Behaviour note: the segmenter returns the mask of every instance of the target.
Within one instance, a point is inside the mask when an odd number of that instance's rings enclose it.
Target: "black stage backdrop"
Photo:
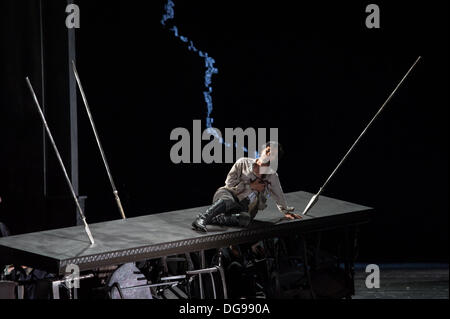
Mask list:
[[[301,2],[175,1],[175,17],[165,28],[161,23],[166,1],[93,1],[79,0],[81,27],[75,31],[78,68],[108,161],[128,217],[205,205],[209,203],[216,188],[222,185],[231,164],[172,164],[169,154],[174,142],[168,138],[175,127],[185,127],[192,133],[193,119],[201,120],[205,129],[206,105],[203,94],[205,62],[168,29],[173,25],[198,48],[214,58],[219,72],[212,77],[214,126],[224,132],[225,128],[277,128],[286,154],[278,170],[285,193],[300,190],[316,192],[359,134],[419,55],[424,57],[326,189],[325,195],[374,207],[377,213],[373,221],[362,228],[360,261],[448,261],[448,3],[443,1],[422,3],[375,1],[381,9],[381,29],[368,29],[365,25],[367,2],[336,2],[313,5]],[[28,74],[42,97],[42,69],[44,73],[44,102],[56,140],[68,167],[70,160],[67,30],[64,23],[66,1],[7,1],[1,3],[0,116],[1,126],[0,217],[15,234],[75,224],[75,209],[52,149],[43,150],[43,129],[24,82]],[[80,195],[87,195],[86,214],[90,223],[120,218],[92,132],[79,95],[78,127]]]

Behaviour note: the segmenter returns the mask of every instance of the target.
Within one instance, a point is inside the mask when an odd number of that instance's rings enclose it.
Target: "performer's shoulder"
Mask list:
[[[239,158],[236,162],[237,163],[252,163],[256,160],[255,159],[247,157],[243,157]]]

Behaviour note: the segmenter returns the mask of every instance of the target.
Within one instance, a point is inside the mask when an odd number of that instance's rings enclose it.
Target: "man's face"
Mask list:
[[[269,165],[271,161],[276,161],[278,154],[278,152],[276,148],[272,148],[269,146],[265,148],[265,149],[262,153],[260,160],[263,166],[264,165]]]

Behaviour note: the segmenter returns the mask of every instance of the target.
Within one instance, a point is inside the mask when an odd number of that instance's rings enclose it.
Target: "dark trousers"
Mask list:
[[[6,237],[10,235],[10,233],[8,229],[4,224],[0,222],[0,237]]]
[[[248,203],[249,205],[248,199],[246,199],[239,201],[235,194],[229,190],[221,186],[215,193],[213,197],[213,204],[220,200],[224,201],[226,206],[226,210],[225,215],[239,214],[239,224],[243,227],[247,227],[250,223],[253,218],[252,218],[248,212]]]

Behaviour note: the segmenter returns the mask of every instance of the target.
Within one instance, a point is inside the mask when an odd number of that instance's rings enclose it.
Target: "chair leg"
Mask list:
[[[219,271],[222,282],[223,291],[224,299],[228,299],[227,292],[227,288],[226,283],[224,270],[222,266],[217,266],[218,271]]]
[[[17,288],[17,299],[24,299],[24,286],[22,285],[18,285]]]

